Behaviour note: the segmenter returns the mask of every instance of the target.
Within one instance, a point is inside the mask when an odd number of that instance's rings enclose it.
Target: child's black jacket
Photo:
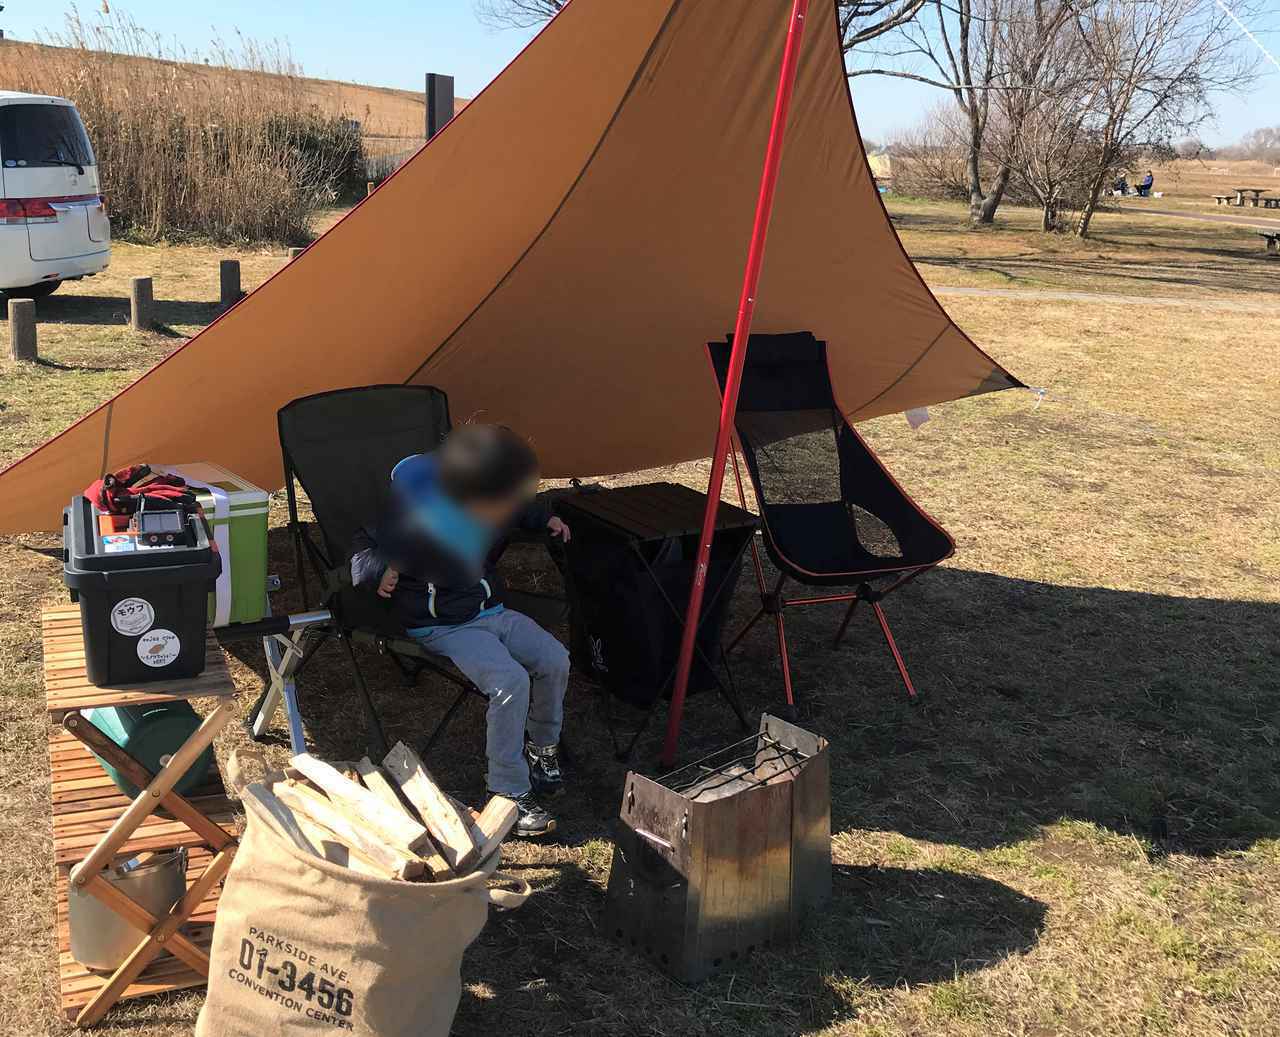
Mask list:
[[[423,537],[405,534],[398,515],[387,516],[374,533],[363,527],[354,536],[351,570],[353,584],[375,590],[388,566],[393,567],[401,574],[390,602],[395,619],[406,629],[461,624],[474,618],[483,610],[502,603],[506,585],[497,572],[497,563],[505,549],[509,533],[517,528],[533,532],[543,532],[552,513],[548,504],[535,500],[523,509],[490,550],[479,578]]]

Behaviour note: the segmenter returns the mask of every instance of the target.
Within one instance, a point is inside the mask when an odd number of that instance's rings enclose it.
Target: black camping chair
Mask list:
[[[859,602],[870,604],[911,700],[918,697],[881,605],[882,598],[949,557],[955,549],[953,539],[909,497],[846,418],[833,392],[825,343],[806,333],[750,336],[736,417],[737,446],[744,455],[760,511],[765,549],[781,575],[772,590],[768,587],[757,546],[752,542],[753,557],[762,606],[728,647],[730,652],[765,614],[774,617],[788,708],[795,708],[783,613],[790,607],[847,602],[848,608],[834,638],[833,647],[840,645]],[[722,393],[725,385],[732,342],[732,337],[708,346]],[[842,593],[784,598],[783,589],[789,579],[806,586],[855,588]],[[732,460],[743,507],[747,507],[736,451]]]
[[[324,392],[292,401],[279,411],[278,420],[291,532],[304,605],[311,608],[306,573],[308,564],[319,580],[321,602],[335,617],[325,632],[340,639],[348,656],[365,715],[370,752],[381,760],[388,750],[386,738],[353,645],[366,645],[390,657],[411,684],[426,670],[444,679],[459,691],[422,749],[429,752],[469,695],[484,695],[445,658],[426,651],[393,618],[388,603],[371,587],[352,587],[349,560],[353,538],[360,527],[374,525],[386,505],[392,469],[403,457],[436,449],[451,429],[446,393],[429,386],[380,385]],[[307,494],[322,540],[318,544],[299,517],[295,481]],[[520,608],[530,612],[530,603],[521,599]],[[547,595],[528,596],[555,602]]]

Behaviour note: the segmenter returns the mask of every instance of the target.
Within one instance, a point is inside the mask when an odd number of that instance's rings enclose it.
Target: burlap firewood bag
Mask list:
[[[198,1018],[195,1037],[318,1037],[329,1034],[354,1034],[360,1037],[447,1037],[461,994],[460,967],[463,953],[485,926],[490,903],[516,907],[527,896],[489,888],[500,859],[498,852],[464,878],[435,882],[394,881],[368,877],[304,852],[284,835],[267,812],[251,797],[243,798],[248,826],[224,884],[214,928],[207,998]]]

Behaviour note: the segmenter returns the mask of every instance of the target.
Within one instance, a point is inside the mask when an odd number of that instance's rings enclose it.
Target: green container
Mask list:
[[[209,615],[214,628],[241,622],[254,622],[266,617],[267,537],[268,493],[215,463],[200,462],[180,465],[152,465],[153,470],[183,477],[196,495],[223,560],[222,574],[210,596]]]
[[[122,706],[83,710],[83,715],[117,745],[153,773],[157,772],[200,726],[200,718],[186,700],[140,706]],[[214,762],[213,747],[209,746],[174,786],[176,792],[184,794],[204,783]],[[106,761],[96,757],[118,788],[132,799],[140,790],[128,781]]]

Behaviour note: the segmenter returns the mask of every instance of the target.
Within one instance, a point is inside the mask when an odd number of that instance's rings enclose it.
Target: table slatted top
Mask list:
[[[42,614],[42,633],[47,707],[51,721],[58,722],[71,710],[152,703],[203,697],[232,697],[236,692],[224,656],[211,630],[207,632],[205,670],[196,677],[105,687],[99,687],[89,683],[85,667],[85,656],[79,606],[67,604],[45,610]]]
[[[687,535],[695,535],[700,532],[707,500],[706,495],[683,485],[667,482],[662,482],[582,492],[563,498],[562,505],[618,530],[638,541],[652,541]],[[722,500],[717,513],[716,530],[720,531],[753,528],[757,525],[756,516]]]

